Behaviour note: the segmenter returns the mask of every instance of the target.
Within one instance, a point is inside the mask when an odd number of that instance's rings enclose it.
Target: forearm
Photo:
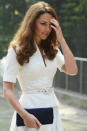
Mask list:
[[[65,61],[65,68],[67,73],[70,74],[77,74],[77,67],[75,59],[73,55],[66,42],[64,38],[62,38],[60,43],[64,57]]]
[[[22,118],[26,117],[24,116],[28,114],[27,113],[23,108],[19,102],[16,96],[12,90],[7,89],[7,90],[4,91],[4,95],[7,100],[12,107],[17,111],[15,112],[18,112]]]
[[[51,19],[51,23],[54,24],[50,26],[55,30],[58,42],[60,43],[64,56],[65,60],[65,64],[63,66],[62,70],[67,73],[70,74],[77,74],[77,66],[73,55],[66,42],[63,36],[59,23],[56,19],[52,18],[54,19]]]

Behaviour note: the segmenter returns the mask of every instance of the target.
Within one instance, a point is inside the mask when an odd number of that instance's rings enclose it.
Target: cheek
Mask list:
[[[43,26],[39,25],[37,25],[36,28],[36,32],[40,34],[40,33],[44,31],[44,30]]]

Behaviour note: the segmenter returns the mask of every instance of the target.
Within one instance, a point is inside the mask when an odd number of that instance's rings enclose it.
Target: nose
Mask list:
[[[52,29],[50,25],[46,27],[46,31],[50,33]]]

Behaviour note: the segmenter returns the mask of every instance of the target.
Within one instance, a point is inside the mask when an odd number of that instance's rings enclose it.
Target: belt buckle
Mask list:
[[[41,92],[44,94],[46,94],[46,95],[50,93],[51,91],[50,87],[49,89],[44,88],[46,89],[43,88]]]

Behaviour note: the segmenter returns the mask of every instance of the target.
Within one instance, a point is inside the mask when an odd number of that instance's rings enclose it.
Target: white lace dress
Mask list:
[[[30,59],[29,63],[25,64],[22,66],[20,66],[16,59],[16,55],[14,50],[13,48],[9,49],[8,54],[7,52],[5,67],[3,78],[3,81],[6,81],[16,83],[16,78],[18,79],[21,89],[22,93],[20,98],[19,101],[23,108],[32,108],[49,107],[53,107],[54,117],[53,124],[44,125],[43,124],[39,130],[40,131],[63,131],[63,129],[61,119],[59,114],[58,109],[59,102],[54,92],[54,87],[52,87],[53,79],[55,74],[57,70],[57,67],[61,72],[61,67],[63,66],[64,62],[64,57],[59,49],[58,48],[58,52],[54,60],[50,61],[51,60],[45,59],[45,61],[47,66],[45,67],[40,51],[37,45],[36,44],[37,50],[34,54]],[[26,126],[18,127],[16,125],[16,111],[15,111],[12,118],[10,129],[10,131],[37,131],[36,129],[32,128],[27,128]]]

